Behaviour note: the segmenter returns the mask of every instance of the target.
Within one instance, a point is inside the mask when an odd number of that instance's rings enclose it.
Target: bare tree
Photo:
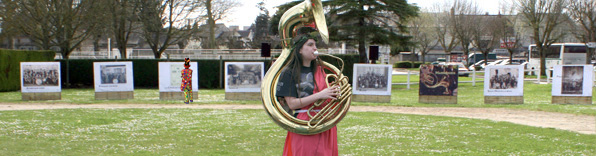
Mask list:
[[[110,0],[106,1],[109,10],[110,20],[109,30],[113,35],[118,49],[122,58],[125,59],[127,58],[127,50],[126,52],[128,42],[134,31],[142,27],[137,15],[139,4],[132,0]]]
[[[570,6],[569,4],[567,11],[570,16],[574,22],[572,26],[575,26],[576,23],[580,30],[575,34],[576,38],[586,43],[591,42],[596,42],[596,0],[575,0],[570,2]],[[586,64],[590,64],[594,54],[594,49],[590,49],[587,55]]]
[[[545,74],[546,68],[546,53],[547,49],[551,46],[551,44],[556,42],[565,35],[562,33],[558,33],[555,31],[563,22],[563,12],[566,5],[566,0],[517,0],[518,10],[523,17],[526,23],[530,28],[533,34],[532,38],[533,38],[537,50],[540,56],[540,73]]]
[[[473,43],[476,48],[483,54],[485,61],[484,60],[485,66],[487,63],[489,54],[499,43],[498,29],[496,25],[499,21],[494,19],[489,16],[482,16],[482,18],[478,18],[478,21],[472,32],[473,36]]]
[[[142,34],[145,40],[149,45],[153,52],[156,59],[160,58],[163,53],[169,46],[178,44],[180,42],[188,39],[197,29],[198,23],[203,20],[193,13],[195,10],[199,10],[201,7],[200,2],[196,2],[192,0],[174,0],[146,1],[142,0],[137,2],[139,6],[139,12],[138,16],[143,25]]]
[[[415,48],[413,48],[413,51],[417,51],[414,49],[418,49],[418,54],[421,55],[422,62],[425,63],[425,56],[432,48],[436,47],[438,43],[436,39],[436,33],[434,33],[434,24],[432,20],[432,13],[424,12],[420,13],[418,17],[412,19],[410,22],[409,32],[412,37],[412,40],[415,44]]]
[[[224,19],[233,8],[240,6],[240,2],[239,4],[236,0],[205,0],[205,2],[206,16],[209,29],[209,37],[207,45],[208,45],[208,48],[212,49],[216,48],[215,33],[216,21],[223,19]]]
[[[3,0],[1,1],[0,2],[0,43],[2,43],[6,41],[7,45],[0,47],[1,48],[15,49],[13,37],[17,35],[19,32],[18,28],[14,28],[16,25],[10,22],[9,22],[14,13],[14,10],[8,6],[4,4],[2,4],[4,0]]]
[[[479,16],[478,16],[481,12],[479,8],[476,4],[471,2],[467,0],[455,0],[452,6],[452,21],[453,29],[458,40],[463,49],[464,55],[464,60],[468,59],[469,50],[473,40],[475,29],[477,29],[478,20]]]
[[[8,10],[10,17],[3,17],[21,32],[27,35],[42,49],[46,50],[53,46],[58,46],[63,57],[67,59],[72,51],[88,38],[97,25],[98,11],[102,10],[102,6],[94,1],[62,0],[34,0],[12,1],[2,1]]]
[[[54,38],[54,35],[52,31],[54,27],[46,16],[50,14],[50,9],[45,9],[52,4],[48,1],[44,1],[26,0],[19,2],[8,0],[2,0],[2,3],[5,5],[3,14],[1,14],[3,21],[3,27],[10,25],[13,28],[17,29],[21,33],[28,35],[37,46],[43,50],[49,50],[51,46],[51,42]]]
[[[521,23],[517,22],[520,20],[516,19],[520,16],[509,16],[515,14],[515,7],[512,3],[508,3],[508,1],[501,1],[501,6],[499,14],[493,23],[493,27],[495,32],[500,42],[500,47],[506,49],[509,54],[509,63],[512,64],[513,54],[517,49],[521,47],[521,36],[519,32],[523,30],[519,30]],[[501,15],[502,12],[505,15]]]
[[[444,50],[448,57],[459,42],[456,36],[457,35],[454,29],[453,20],[453,16],[451,16],[454,10],[450,8],[449,2],[442,4],[435,4],[432,11],[436,13],[432,15],[434,15],[435,30],[436,36],[439,44]]]

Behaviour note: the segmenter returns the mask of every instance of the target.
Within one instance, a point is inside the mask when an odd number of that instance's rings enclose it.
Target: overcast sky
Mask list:
[[[227,19],[223,19],[217,23],[224,23],[228,26],[240,26],[242,30],[242,26],[250,26],[254,21],[260,10],[256,7],[258,2],[264,1],[266,6],[268,9],[271,17],[277,9],[273,8],[275,7],[288,2],[295,1],[293,0],[238,0],[241,4],[241,6],[236,8],[233,12],[231,12]],[[484,12],[488,12],[491,14],[497,14],[499,6],[499,0],[470,0],[472,1],[478,4],[478,5]],[[444,2],[444,0],[408,0],[409,4],[417,3],[417,6],[424,8],[428,8],[432,7],[435,3]]]

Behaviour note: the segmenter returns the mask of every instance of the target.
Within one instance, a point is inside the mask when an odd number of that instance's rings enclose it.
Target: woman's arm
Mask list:
[[[290,109],[299,109],[309,105],[310,104],[315,102],[320,99],[336,99],[338,88],[337,86],[332,86],[334,87],[327,88],[317,93],[301,98],[286,96],[284,98]]]

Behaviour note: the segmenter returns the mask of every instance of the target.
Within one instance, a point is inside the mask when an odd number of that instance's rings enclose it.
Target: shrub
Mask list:
[[[412,62],[410,61],[402,61],[398,62],[394,64],[394,68],[412,68],[414,66]]]
[[[108,59],[78,60],[60,60],[62,69],[61,68],[63,87],[80,88],[78,87],[93,88],[94,81],[93,72],[93,62],[100,62],[117,61],[113,59]],[[225,62],[264,62],[264,71],[266,72],[271,65],[271,60],[191,60],[198,63],[198,79],[200,88],[222,88],[225,81],[222,80],[225,70],[224,68]],[[135,59],[131,60],[116,60],[119,61],[133,61],[133,68],[134,84],[135,88],[158,88],[159,75],[158,72],[158,62],[166,62],[168,60],[146,59]],[[334,55],[343,59],[344,64],[343,74],[347,76],[351,79],[353,71],[353,64],[358,62],[358,55]],[[336,66],[340,63],[334,59],[327,57],[321,57],[321,59]],[[181,58],[180,60],[169,60],[172,61],[182,62]]]
[[[55,56],[55,52],[51,51],[30,51],[14,50],[10,50],[0,49],[0,70],[2,74],[0,76],[0,91],[15,91],[20,90],[20,62],[44,62],[53,61]]]

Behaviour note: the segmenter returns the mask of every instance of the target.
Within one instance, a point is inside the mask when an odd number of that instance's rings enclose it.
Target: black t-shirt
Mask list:
[[[289,96],[299,98],[305,97],[313,94],[314,86],[314,74],[312,68],[302,66],[300,75],[301,81],[300,83],[296,83],[293,79],[292,70],[284,70],[281,75],[279,81],[277,85],[277,90],[276,97],[282,97]],[[298,87],[301,90],[297,90]]]

